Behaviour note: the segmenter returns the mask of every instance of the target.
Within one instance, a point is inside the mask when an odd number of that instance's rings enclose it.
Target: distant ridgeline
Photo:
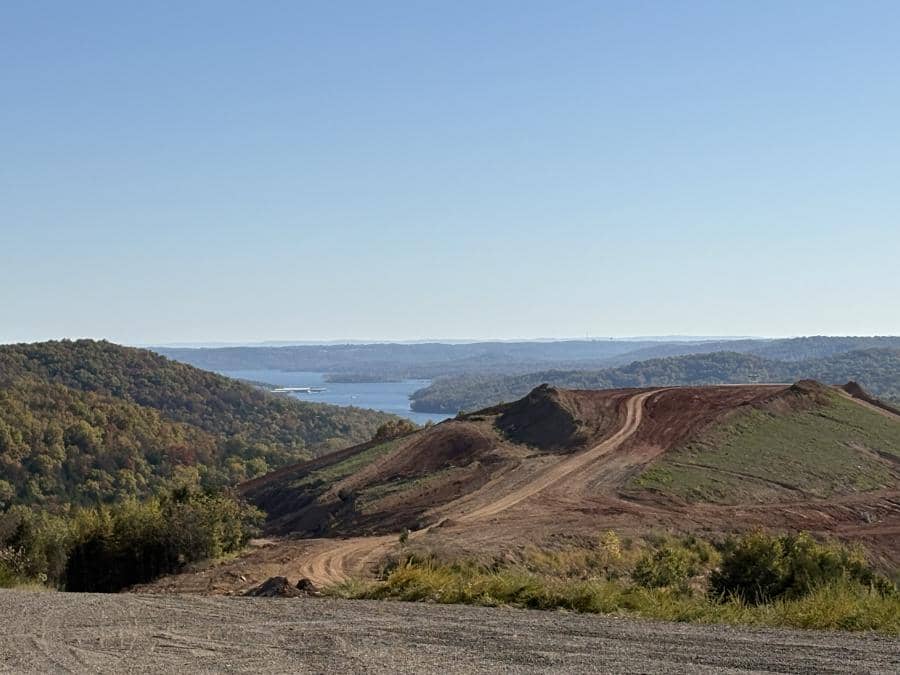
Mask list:
[[[424,379],[463,375],[520,375],[552,370],[580,371],[616,368],[640,361],[686,355],[725,352],[754,355],[766,359],[791,362],[825,358],[850,351],[874,349],[900,349],[900,337],[816,337],[777,339],[614,340],[606,339],[519,342],[433,343],[398,344],[394,343],[198,348],[154,348],[159,354],[209,370],[270,370],[323,372],[333,381],[350,382],[370,382]]]
[[[806,359],[778,360],[754,354],[727,351],[634,361],[627,366],[597,370],[569,370],[557,369],[513,375],[472,374],[442,378],[413,394],[412,408],[417,411],[454,413],[481,409],[500,402],[516,400],[542,383],[564,388],[591,389],[683,385],[688,386],[736,383],[785,383],[803,379],[813,379],[830,384],[842,384],[852,380],[858,382],[877,397],[900,402],[900,347],[846,350],[866,341],[900,342],[899,338],[805,338],[797,340],[771,342],[758,351],[777,354],[784,358],[801,354],[829,354]],[[788,349],[791,343],[797,350]]]
[[[0,511],[14,504],[43,505],[83,504],[149,494],[177,478],[212,488],[230,485],[281,466],[369,439],[382,423],[396,418],[378,412],[301,402],[288,397],[274,395],[249,385],[173,361],[146,350],[127,348],[105,342],[83,340],[0,346]]]

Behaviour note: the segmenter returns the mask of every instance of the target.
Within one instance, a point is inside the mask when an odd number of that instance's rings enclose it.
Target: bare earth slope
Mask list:
[[[624,673],[845,672],[896,673],[900,668],[896,640],[874,636],[676,624],[564,613],[371,601],[312,600],[300,602],[247,598],[207,598],[188,596],[99,595],[0,591],[0,672],[372,672],[376,673],[615,672]]]
[[[810,381],[792,385],[762,385],[587,391],[565,391],[541,386],[520,402],[470,414],[380,446],[364,445],[280,471],[244,485],[244,495],[270,513],[269,539],[246,556],[230,563],[159,581],[147,590],[213,593],[237,593],[270,576],[307,577],[323,585],[374,571],[382,558],[397,549],[400,530],[409,529],[411,539],[426,546],[482,555],[506,555],[529,543],[540,543],[559,537],[594,537],[606,528],[636,535],[656,530],[721,533],[761,526],[863,540],[891,566],[900,560],[900,421],[868,401]],[[700,487],[717,486],[730,499],[679,490],[694,480]],[[679,471],[683,474],[671,488],[656,477]],[[857,482],[843,480],[845,466],[859,471]],[[782,461],[789,476],[765,474]]]

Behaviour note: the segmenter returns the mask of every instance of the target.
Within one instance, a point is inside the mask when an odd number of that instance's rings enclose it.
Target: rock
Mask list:
[[[321,593],[315,585],[307,578],[301,578],[296,585],[296,590],[306,595],[313,596],[321,596]]]
[[[246,591],[243,595],[251,597],[303,597],[307,594],[292,586],[286,577],[280,576],[270,578],[259,585]]]

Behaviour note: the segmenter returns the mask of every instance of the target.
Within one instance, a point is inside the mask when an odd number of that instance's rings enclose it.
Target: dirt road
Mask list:
[[[188,596],[99,595],[0,591],[0,672],[370,672],[374,673],[597,672],[876,672],[891,673],[900,671],[900,645],[897,640],[866,635],[742,629],[653,622],[563,613],[403,603],[324,600],[284,600]]]
[[[314,552],[299,562],[299,575],[311,580],[319,586],[327,586],[345,581],[353,570],[363,571],[370,565],[374,564],[398,542],[398,535],[387,535],[383,536],[362,537],[344,540],[335,540],[333,545]]]
[[[468,525],[492,517],[551,487],[615,449],[635,433],[642,421],[644,403],[661,390],[650,390],[633,395],[625,403],[625,418],[620,428],[612,435],[595,446],[552,465],[512,491],[504,494],[490,484],[476,494],[489,496],[491,500],[468,511],[455,512],[453,503],[445,511],[446,517],[457,523]],[[397,541],[399,534],[375,537],[361,537],[345,540],[335,540],[333,544],[313,550],[305,560],[298,561],[300,574],[319,585],[332,585],[359,574],[383,557]],[[410,535],[414,538],[421,536],[425,531],[421,530]]]
[[[469,523],[491,517],[550,487],[599,458],[615,449],[636,432],[643,417],[643,405],[646,400],[660,391],[654,390],[634,395],[625,402],[625,419],[620,429],[611,436],[592,448],[579,453],[553,465],[547,470],[533,478],[530,482],[511,493],[505,495],[470,512],[449,517],[459,522]]]

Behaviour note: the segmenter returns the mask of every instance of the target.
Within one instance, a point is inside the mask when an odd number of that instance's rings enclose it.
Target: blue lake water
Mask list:
[[[426,380],[408,380],[399,382],[357,383],[335,383],[325,381],[325,373],[305,372],[291,372],[275,370],[236,370],[219,372],[229,377],[288,387],[324,387],[327,391],[312,393],[294,393],[288,394],[300,400],[344,406],[352,406],[383,411],[410,419],[418,424],[423,424],[428,421],[438,422],[447,418],[446,414],[421,413],[410,410],[409,395],[418,389],[428,386],[430,382]]]

